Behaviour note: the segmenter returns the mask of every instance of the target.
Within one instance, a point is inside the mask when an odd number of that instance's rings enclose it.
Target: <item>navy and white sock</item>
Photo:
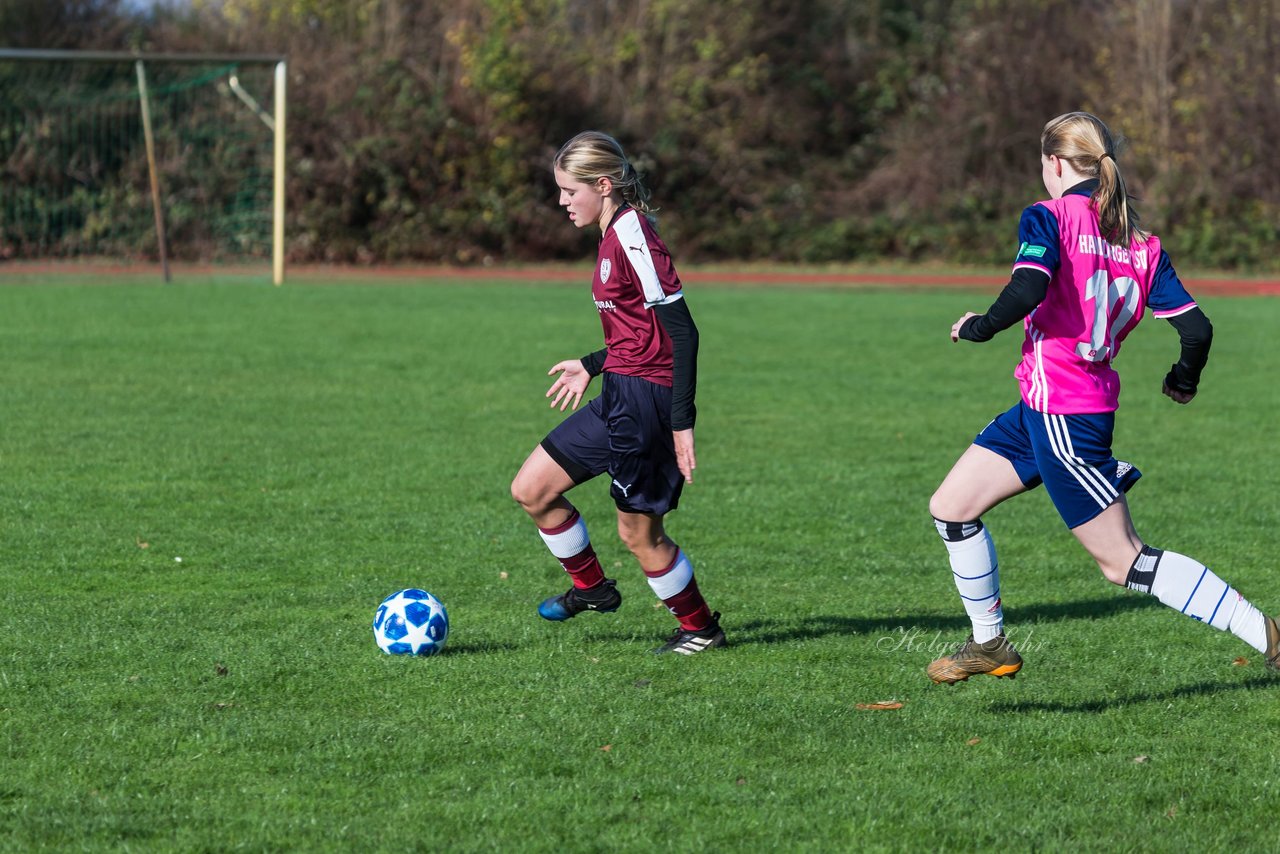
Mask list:
[[[972,624],[974,640],[980,643],[996,638],[1003,630],[1003,615],[1000,597],[998,565],[993,542],[987,530],[980,520],[961,522],[950,522],[934,518],[935,524],[948,550],[954,582]]]
[[[1267,649],[1267,635],[1264,615],[1239,593],[1205,566],[1192,558],[1177,553],[1145,546],[1131,567],[1126,580],[1126,587],[1153,595],[1169,607],[1218,629],[1228,631],[1264,654]]]

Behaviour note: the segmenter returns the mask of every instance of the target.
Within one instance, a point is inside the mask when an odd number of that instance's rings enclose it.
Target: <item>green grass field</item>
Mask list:
[[[690,288],[689,300],[702,332],[697,478],[668,527],[694,561],[704,593],[722,616],[731,647],[690,659],[648,655],[673,625],[618,542],[603,481],[573,493],[626,600],[619,613],[545,624],[533,607],[567,582],[507,490],[523,457],[559,418],[542,400],[551,363],[599,347],[600,330],[585,286],[454,283],[264,285],[209,278],[169,286],[26,276],[0,288],[4,378],[0,402],[0,850],[283,850],[436,851],[1273,850],[1280,775],[1275,760],[1280,684],[1243,643],[1103,581],[1039,490],[986,515],[1000,551],[1007,622],[1028,663],[1018,678],[933,687],[923,668],[969,631],[926,505],[931,491],[976,432],[1015,400],[1016,333],[982,346],[949,343],[949,325],[964,309],[984,310],[993,295],[937,291]],[[1130,501],[1146,540],[1202,559],[1266,611],[1278,613],[1276,455],[1279,300],[1219,297],[1202,301],[1218,333],[1199,399],[1179,408],[1158,393],[1178,346],[1176,332],[1150,317],[1128,340],[1117,364],[1125,380],[1116,451],[1146,472]],[[447,654],[426,660],[382,655],[369,628],[378,601],[406,585],[429,588],[448,605],[452,626]],[[857,709],[884,699],[903,703],[895,712]]]

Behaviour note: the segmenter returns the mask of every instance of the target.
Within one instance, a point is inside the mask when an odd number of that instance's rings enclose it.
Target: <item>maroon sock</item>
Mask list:
[[[569,558],[561,559],[560,563],[571,578],[575,587],[579,589],[588,589],[596,586],[604,580],[604,574],[600,563],[592,546],[588,545],[583,551]]]
[[[660,597],[668,609],[678,620],[683,629],[691,631],[699,631],[708,627],[712,621],[711,611],[700,593],[696,580],[693,576],[691,565],[680,550],[667,568],[655,573],[646,572],[651,586]],[[670,582],[681,575],[687,576],[687,582],[676,592],[669,592]]]

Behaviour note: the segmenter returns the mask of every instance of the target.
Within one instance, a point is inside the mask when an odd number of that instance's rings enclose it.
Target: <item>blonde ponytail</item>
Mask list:
[[[1140,218],[1133,205],[1115,155],[1116,145],[1111,133],[1105,124],[1094,115],[1083,112],[1072,112],[1057,117],[1047,122],[1041,136],[1041,151],[1044,156],[1052,155],[1066,161],[1082,176],[1097,179],[1099,184],[1089,200],[1098,217],[1102,237],[1110,244],[1127,248],[1134,242],[1145,241],[1149,235],[1139,227]]]

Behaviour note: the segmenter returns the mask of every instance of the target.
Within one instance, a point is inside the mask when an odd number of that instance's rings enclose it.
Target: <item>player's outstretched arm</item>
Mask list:
[[[1023,320],[1045,299],[1051,276],[1042,270],[1023,267],[1014,271],[1010,280],[987,312],[982,315],[967,313],[952,329],[952,342],[962,339],[977,342],[986,342],[996,334]]]

